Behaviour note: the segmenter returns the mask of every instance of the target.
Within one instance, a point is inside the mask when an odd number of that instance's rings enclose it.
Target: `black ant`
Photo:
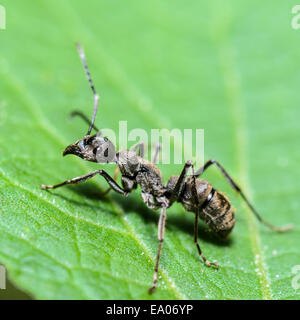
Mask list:
[[[212,159],[208,161],[198,170],[194,173],[194,167],[191,161],[186,162],[180,175],[172,176],[164,186],[161,173],[155,165],[160,149],[160,144],[156,148],[152,163],[143,158],[144,150],[144,143],[139,143],[130,150],[123,150],[116,152],[115,147],[110,140],[102,136],[101,131],[96,128],[94,124],[98,107],[99,98],[91,78],[83,49],[80,44],[76,44],[91,88],[94,96],[94,109],[91,123],[81,112],[75,111],[71,116],[79,116],[90,125],[84,138],[70,145],[64,150],[63,155],[73,154],[87,161],[102,163],[116,163],[121,173],[122,188],[116,181],[116,172],[114,178],[101,169],[85,175],[71,179],[55,185],[41,185],[41,189],[53,189],[70,184],[74,184],[85,181],[97,175],[103,176],[112,190],[125,196],[140,185],[142,198],[148,207],[152,209],[161,209],[158,225],[158,237],[159,243],[153,278],[153,283],[148,293],[153,293],[157,285],[157,276],[164,236],[166,217],[166,210],[175,202],[181,202],[186,211],[195,212],[194,229],[194,242],[201,257],[206,265],[218,268],[218,264],[209,262],[203,254],[198,242],[198,217],[202,219],[215,234],[224,239],[229,235],[235,224],[234,211],[228,198],[222,193],[214,189],[209,182],[199,178],[212,164],[216,165],[234,190],[239,193],[258,220],[274,231],[283,232],[292,229],[291,225],[284,228],[277,227],[263,220],[243,192],[233,180],[219,162]],[[91,135],[92,128],[97,131],[98,135]],[[187,175],[190,168],[193,175]]]

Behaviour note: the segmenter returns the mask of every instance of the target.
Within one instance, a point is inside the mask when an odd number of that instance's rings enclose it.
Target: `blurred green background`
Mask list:
[[[293,1],[205,1],[86,1],[44,0],[36,1],[0,1],[6,9],[7,29],[0,32],[0,262],[7,267],[10,281],[7,290],[0,290],[0,299],[18,298],[61,299],[300,299],[300,290],[293,288],[293,267],[300,264],[299,165],[300,157],[299,140],[300,98],[299,91],[300,31],[291,27]],[[193,243],[193,216],[177,205],[169,209],[165,241],[160,268],[160,280],[157,292],[151,298],[146,294],[151,282],[157,246],[156,229],[158,214],[145,208],[137,191],[125,200],[116,195],[101,199],[100,194],[106,186],[101,177],[76,187],[66,188],[50,193],[39,191],[40,183],[55,183],[84,174],[98,167],[71,157],[63,159],[61,153],[65,146],[82,137],[87,128],[78,118],[70,121],[66,118],[72,110],[79,109],[90,115],[92,111],[92,97],[75,47],[74,41],[80,41],[84,47],[93,78],[101,97],[101,106],[96,123],[100,127],[117,128],[118,120],[127,120],[129,128],[143,128],[149,132],[153,128],[200,128],[205,130],[205,158],[217,158],[245,190],[265,219],[277,225],[293,223],[296,229],[286,234],[275,234],[259,225],[216,170],[211,168],[205,177],[229,196],[237,210],[237,223],[230,241],[221,244],[210,234],[202,222],[199,228],[201,246],[205,255],[221,265],[219,272],[206,268],[199,259]],[[161,169],[165,178],[180,172],[181,166],[163,165]]]

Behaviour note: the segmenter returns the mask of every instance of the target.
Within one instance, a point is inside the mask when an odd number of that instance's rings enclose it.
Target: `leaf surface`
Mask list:
[[[21,0],[3,2],[7,12],[7,30],[1,32],[0,72],[1,80],[0,113],[0,261],[7,267],[11,280],[22,289],[40,299],[299,299],[300,291],[292,288],[293,267],[300,264],[299,165],[300,156],[299,141],[299,32],[290,27],[292,2],[252,1],[211,1],[207,3],[192,1],[187,4],[180,1],[100,1],[94,2],[46,0],[30,5]],[[87,173],[100,167],[72,157],[61,158],[61,152],[66,146],[83,136],[87,127],[78,118],[68,122],[67,115],[76,108],[89,115],[92,111],[92,98],[74,44],[77,40],[84,45],[93,78],[101,97],[101,108],[96,125],[118,130],[118,120],[128,120],[128,129],[142,128],[149,132],[154,128],[205,129],[205,157],[219,160],[251,198],[263,217],[276,225],[294,224],[296,229],[285,234],[273,233],[260,225],[215,168],[210,169],[204,177],[228,195],[237,211],[237,223],[229,242],[218,242],[201,222],[199,239],[202,250],[209,259],[218,261],[221,267],[218,271],[205,267],[199,258],[193,242],[193,215],[176,205],[169,209],[163,253],[161,259],[158,291],[151,297],[146,292],[151,284],[157,246],[157,229],[158,213],[145,208],[138,191],[124,199],[119,195],[101,196],[106,187],[104,181],[97,177],[81,185],[46,192],[39,189],[40,183],[53,184]],[[165,181],[171,174],[180,174],[181,165],[160,165]],[[108,166],[108,172],[113,173],[114,167]]]

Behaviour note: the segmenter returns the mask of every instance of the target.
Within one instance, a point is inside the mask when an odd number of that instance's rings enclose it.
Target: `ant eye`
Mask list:
[[[104,141],[107,142],[108,140],[108,138],[106,137],[104,137]]]
[[[165,197],[170,198],[171,196],[171,192],[169,191],[165,191],[165,194],[164,192]]]
[[[87,146],[92,144],[95,139],[95,136],[90,136],[92,137],[89,137],[85,139],[84,140],[84,145]]]
[[[108,147],[104,152],[104,156],[107,157],[108,157]]]

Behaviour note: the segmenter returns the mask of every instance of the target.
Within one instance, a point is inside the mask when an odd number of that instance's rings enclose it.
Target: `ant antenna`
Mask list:
[[[80,111],[74,110],[76,111],[74,111],[70,114],[70,118],[72,118],[76,116],[78,116],[82,119],[90,126],[91,123],[89,119]],[[94,125],[93,124],[93,129],[99,133],[101,131]]]
[[[96,91],[90,74],[85,55],[84,51],[80,43],[76,43],[76,45],[78,49],[79,55],[82,61],[84,69],[85,72],[91,88],[93,92],[94,98],[94,109],[91,122],[88,130],[87,135],[91,135],[90,134],[94,126],[94,124],[97,112],[99,100],[99,96]]]

